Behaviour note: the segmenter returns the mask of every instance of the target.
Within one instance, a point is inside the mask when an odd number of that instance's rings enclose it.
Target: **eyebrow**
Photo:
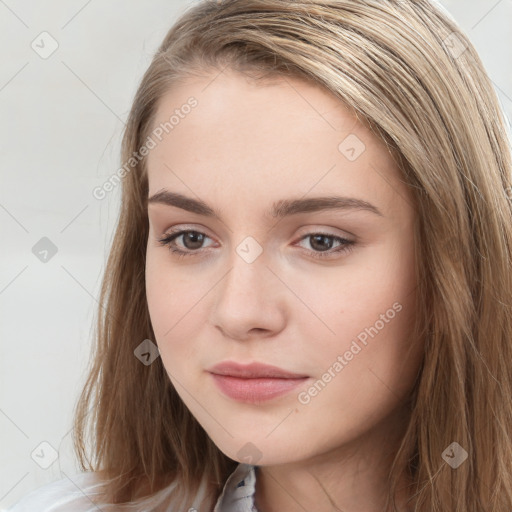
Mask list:
[[[289,199],[276,201],[272,206],[269,215],[275,218],[282,218],[301,213],[317,212],[327,210],[340,210],[344,211],[355,210],[361,210],[368,211],[377,215],[384,217],[384,216],[377,207],[366,201],[356,198],[336,196],[329,196],[325,197],[315,197],[303,199]],[[179,193],[169,191],[164,189],[156,193],[147,199],[148,204],[161,204],[175,207],[200,215],[221,220],[221,213],[201,200],[188,197]]]

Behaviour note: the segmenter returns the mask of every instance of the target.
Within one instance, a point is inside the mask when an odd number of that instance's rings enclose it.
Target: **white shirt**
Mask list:
[[[165,500],[176,484],[173,483],[152,496],[134,504],[114,505],[107,505],[95,499],[95,493],[100,485],[95,473],[89,472],[74,475],[45,485],[33,491],[24,497],[6,512],[126,512],[196,512],[194,508],[199,507],[203,494],[204,489],[203,484],[189,511],[179,511]],[[216,503],[213,512],[258,512],[254,503],[254,497],[256,478],[255,466],[247,464],[239,464],[226,481],[223,490]]]

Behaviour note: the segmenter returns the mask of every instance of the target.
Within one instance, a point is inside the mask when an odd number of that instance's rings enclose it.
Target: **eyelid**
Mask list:
[[[173,234],[184,231],[190,231],[199,232],[204,234],[213,239],[214,237],[209,234],[209,230],[205,227],[192,224],[176,224],[162,231],[162,237],[169,234]]]
[[[334,236],[351,240],[349,241],[357,242],[358,237],[352,233],[346,230],[342,230],[333,226],[328,226],[324,224],[314,224],[303,227],[299,231],[299,239],[304,236],[310,234],[315,233],[319,233],[324,234],[328,236]]]

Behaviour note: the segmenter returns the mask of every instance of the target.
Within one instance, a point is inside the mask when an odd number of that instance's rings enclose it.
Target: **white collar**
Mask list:
[[[248,464],[240,463],[232,474],[227,479],[222,492],[218,499],[213,512],[258,512],[254,503],[254,498],[256,479],[256,467]]]

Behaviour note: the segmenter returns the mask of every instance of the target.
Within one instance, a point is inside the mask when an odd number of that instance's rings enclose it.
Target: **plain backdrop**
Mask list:
[[[136,88],[155,50],[174,21],[194,0],[152,0],[147,2],[60,0],[38,2],[0,0],[0,141],[0,234],[1,238],[0,287],[0,510],[10,506],[30,490],[78,471],[70,433],[73,409],[83,383],[89,354],[93,320],[102,275],[118,213],[120,186],[101,201],[94,198],[91,192],[119,168],[119,149],[122,132]],[[508,117],[512,119],[512,0],[446,0],[442,2],[478,49]]]

